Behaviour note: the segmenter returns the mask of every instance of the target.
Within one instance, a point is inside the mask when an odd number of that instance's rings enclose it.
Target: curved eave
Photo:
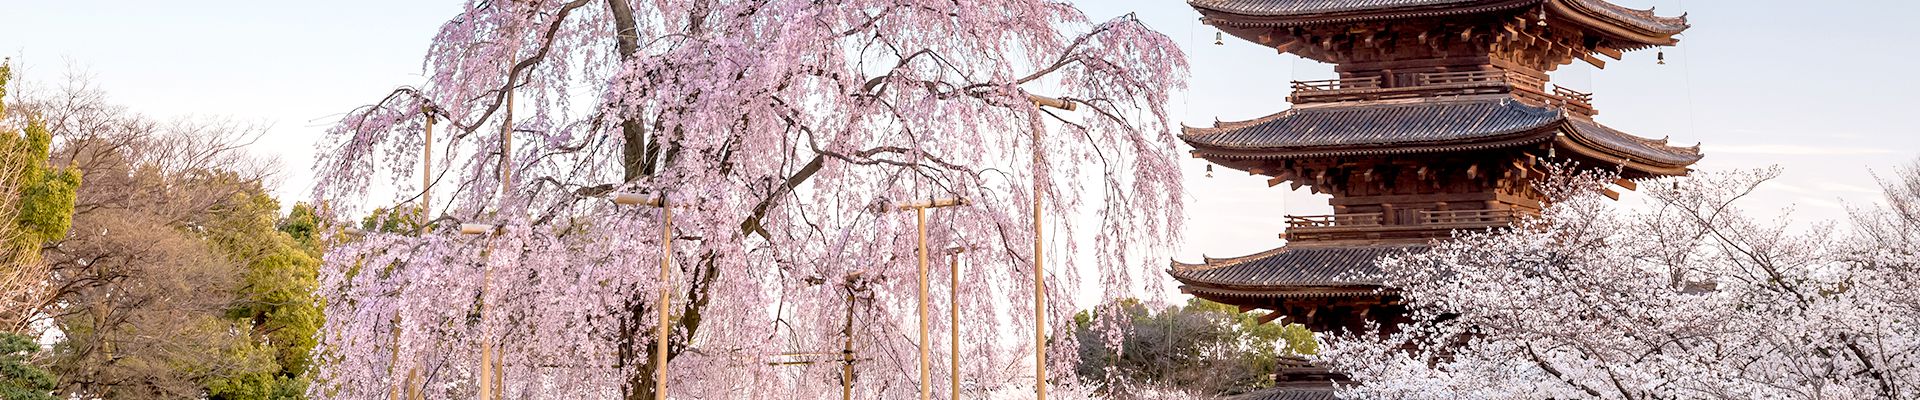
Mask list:
[[[1652,46],[1665,46],[1677,44],[1679,40],[1673,37],[1689,28],[1684,15],[1676,18],[1665,18],[1652,15],[1651,10],[1634,10],[1608,3],[1603,0],[1551,0],[1545,2],[1548,10],[1558,17],[1590,28],[1621,41],[1637,44],[1641,47]]]
[[[1517,9],[1540,3],[1543,0],[1496,0],[1466,1],[1402,7],[1349,9],[1326,12],[1302,12],[1298,13],[1276,12],[1270,13],[1216,6],[1217,2],[1199,0],[1190,0],[1189,5],[1203,14],[1203,20],[1210,25],[1238,27],[1288,27],[1403,19],[1445,17],[1493,12]],[[1251,40],[1256,38],[1242,37]]]
[[[1197,142],[1183,134],[1182,139],[1195,148],[1193,154],[1198,157],[1237,160],[1291,159],[1306,158],[1368,156],[1460,152],[1488,150],[1526,146],[1548,142],[1554,137],[1552,130],[1535,128],[1529,130],[1495,136],[1471,143],[1444,142],[1422,143],[1391,143],[1330,147],[1284,148],[1240,148],[1216,146]]]
[[[1563,131],[1571,134],[1557,136],[1554,141],[1555,147],[1568,150],[1580,155],[1654,175],[1669,176],[1684,176],[1690,173],[1689,167],[1704,157],[1695,148],[1668,146],[1664,139],[1655,141],[1612,130],[1593,121],[1566,121]],[[1602,138],[1589,135],[1611,135],[1613,140],[1635,141],[1638,145],[1628,144],[1629,148],[1611,144]],[[1593,128],[1582,129],[1577,124],[1588,124]],[[1594,130],[1608,130],[1601,132]]]
[[[1685,176],[1690,173],[1689,164],[1673,164],[1644,161],[1620,151],[1604,146],[1578,139],[1574,136],[1562,136],[1555,140],[1556,148],[1565,149],[1584,156],[1607,162],[1615,163],[1621,167],[1641,171],[1652,175],[1667,176]]]
[[[1379,297],[1393,295],[1395,291],[1376,285],[1324,286],[1304,286],[1270,287],[1251,289],[1232,288],[1206,285],[1187,284],[1180,287],[1181,292],[1215,301],[1230,304],[1236,303],[1233,299],[1295,299],[1318,298]]]

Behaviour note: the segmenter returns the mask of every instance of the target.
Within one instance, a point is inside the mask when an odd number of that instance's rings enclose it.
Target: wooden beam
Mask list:
[[[1588,63],[1599,69],[1604,69],[1606,66],[1606,62],[1589,54],[1578,54],[1579,59]]]
[[[1637,183],[1626,179],[1622,178],[1620,179],[1615,179],[1614,182],[1617,185],[1627,190],[1632,191],[1637,191]]]
[[[1262,316],[1258,320],[1258,324],[1264,325],[1265,324],[1270,323],[1284,316],[1281,311],[1274,311]]]
[[[1595,46],[1593,49],[1594,52],[1607,56],[1616,60],[1623,60],[1623,52],[1617,49],[1603,46]]]
[[[1289,40],[1274,46],[1278,53],[1282,53],[1283,54],[1291,52],[1300,48],[1303,44],[1302,40],[1295,39],[1293,40]]]

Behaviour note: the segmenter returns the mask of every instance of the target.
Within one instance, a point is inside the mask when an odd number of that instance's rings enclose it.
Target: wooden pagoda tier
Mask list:
[[[1240,306],[1244,310],[1260,309],[1271,310],[1261,321],[1268,322],[1282,318],[1289,323],[1298,323],[1318,332],[1365,330],[1368,322],[1403,322],[1407,311],[1390,290],[1385,290],[1376,276],[1380,271],[1376,261],[1385,256],[1427,251],[1425,242],[1400,241],[1365,243],[1311,243],[1288,246],[1249,256],[1221,259],[1208,258],[1200,264],[1175,263],[1171,274],[1183,284],[1181,291],[1207,300]]]
[[[1202,14],[1202,21],[1234,36],[1306,58],[1336,64],[1340,82],[1319,82],[1320,87],[1354,91],[1422,92],[1415,87],[1444,90],[1463,84],[1527,86],[1548,80],[1547,73],[1578,59],[1605,68],[1605,58],[1620,59],[1625,51],[1677,44],[1676,36],[1688,28],[1685,17],[1658,17],[1650,10],[1632,10],[1600,0],[1190,0],[1190,4]],[[1296,93],[1295,103],[1342,99]],[[1490,76],[1448,75],[1479,72]]]
[[[1269,185],[1287,184],[1333,195],[1334,215],[1289,217],[1288,242],[1353,242],[1361,245],[1384,240],[1415,241],[1449,237],[1453,231],[1506,225],[1523,216],[1537,213],[1542,205],[1532,183],[1545,175],[1542,159],[1573,162],[1580,166],[1617,171],[1624,179],[1620,185],[1631,188],[1634,179],[1687,174],[1687,167],[1702,158],[1697,147],[1672,147],[1663,140],[1642,139],[1607,127],[1563,107],[1539,104],[1502,94],[1383,100],[1362,100],[1306,105],[1252,121],[1222,123],[1210,128],[1187,128],[1181,138],[1195,148],[1192,154],[1223,166],[1270,177]]]

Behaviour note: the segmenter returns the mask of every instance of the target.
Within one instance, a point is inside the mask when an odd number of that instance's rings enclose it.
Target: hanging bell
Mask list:
[[[1666,61],[1664,55],[1664,50],[1657,51],[1657,65],[1665,65]]]
[[[1209,163],[1206,167],[1206,177],[1208,178],[1212,178],[1214,177],[1213,172],[1213,165]]]
[[[1223,36],[1223,32],[1216,31],[1216,38],[1215,45],[1224,45]]]
[[[1539,12],[1537,16],[1538,21],[1537,24],[1543,27],[1548,26],[1547,19],[1547,15],[1543,7]]]

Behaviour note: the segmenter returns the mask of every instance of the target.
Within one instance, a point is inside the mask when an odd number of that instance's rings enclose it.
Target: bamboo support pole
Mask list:
[[[654,399],[665,399],[668,387],[667,382],[668,345],[670,296],[672,288],[671,279],[672,241],[672,216],[670,204],[664,194],[652,198],[636,193],[615,193],[611,199],[614,203],[622,205],[637,205],[660,208],[662,215],[662,227],[661,234],[662,250],[658,280],[660,286],[657,307],[658,323],[656,327],[656,338],[653,373],[655,378]]]
[[[487,318],[491,310],[491,305],[486,299],[494,269],[489,265],[484,268],[480,300],[480,311],[482,330],[481,356],[478,377],[479,381],[478,399],[483,400],[493,400],[495,396],[493,377],[494,377],[492,361],[494,357],[492,331],[486,324]],[[484,257],[489,257],[492,250],[492,244],[490,238],[486,251]]]
[[[491,329],[486,323],[492,305],[485,299],[490,290],[490,282],[494,270],[490,262],[484,269],[480,298],[480,322],[483,326],[479,377],[480,381],[478,396],[480,400],[494,400],[500,397],[504,388],[495,386],[504,382],[499,378],[495,340]],[[504,121],[502,129],[499,171],[500,177],[502,213],[506,213],[505,206],[510,192],[512,171],[511,171],[513,116],[515,93],[509,90],[505,102]],[[488,249],[490,254],[492,244],[489,240]]]
[[[426,221],[431,218],[430,207],[430,199],[431,191],[433,127],[436,120],[429,107],[423,107],[422,112],[425,118],[424,135],[422,150],[422,185],[420,197],[421,221],[416,235],[423,237],[428,233]],[[393,400],[402,399],[403,388],[407,399],[419,399],[418,376],[417,367],[409,366],[407,376],[404,380],[394,377],[399,361],[399,339],[402,333],[400,325],[400,316],[396,314],[393,320],[393,349],[389,364],[389,379],[394,382],[391,388],[389,398]]]
[[[432,159],[433,127],[436,121],[435,116],[430,113],[430,109],[423,110],[426,119],[422,152],[422,180],[423,184],[420,199],[422,218],[422,231],[424,235],[426,222],[431,218],[431,204],[430,200],[432,180]]]
[[[672,256],[672,212],[666,199],[663,194],[657,202],[662,214],[662,250],[659,279],[658,322],[656,329],[655,374],[656,379],[654,398],[658,400],[665,400],[668,387],[667,361],[670,295],[672,284],[670,272]]]
[[[393,340],[391,340],[391,354],[387,373],[389,377],[390,385],[390,389],[389,400],[400,400],[402,394],[404,385],[400,378],[396,376],[398,370],[399,358],[399,340],[402,331],[399,322],[398,314],[396,314],[392,321],[392,330]]]
[[[1046,400],[1046,395],[1045,313],[1046,299],[1043,257],[1043,233],[1041,182],[1039,167],[1039,131],[1034,132],[1035,150],[1034,156],[1033,219],[1034,243],[1033,259],[1035,342],[1035,379],[1037,400]]]
[[[852,326],[854,309],[856,302],[856,294],[853,285],[854,281],[851,277],[848,282],[847,293],[847,307],[845,325],[843,332],[845,339],[842,353],[843,361],[842,381],[843,391],[843,400],[852,400],[852,384],[854,377],[853,365],[854,361],[853,345],[854,341]]]
[[[959,269],[958,256],[960,252],[965,251],[961,248],[955,248],[948,251],[950,258],[950,286],[949,295],[950,329],[951,334],[950,341],[951,350],[950,355],[950,387],[952,393],[950,399],[957,400],[961,398],[961,392],[960,345],[958,300],[959,278]]]
[[[1046,316],[1046,292],[1043,256],[1043,221],[1042,216],[1043,206],[1041,164],[1042,160],[1041,129],[1034,129],[1032,133],[1033,149],[1032,155],[1033,167],[1033,220],[1034,242],[1033,258],[1035,342],[1035,386],[1037,400],[1046,400]],[[1076,110],[1076,103],[1061,99],[1028,94],[1028,99],[1037,107],[1051,107],[1068,111]]]
[[[926,208],[915,208],[918,222],[918,311],[919,315],[920,389],[920,399],[925,400],[931,400],[930,347],[928,331],[928,278],[928,253],[926,241]]]
[[[432,217],[431,211],[432,163],[433,127],[437,121],[430,108],[423,108],[426,120],[422,150],[422,179],[423,183],[420,202],[422,214],[419,236],[424,238],[429,233],[429,222]],[[423,395],[419,375],[418,365],[409,365],[408,370],[408,375],[405,381],[406,391],[406,400],[421,400]],[[396,336],[398,336],[398,328],[396,320]]]
[[[916,211],[917,220],[918,264],[918,307],[920,395],[921,400],[930,400],[932,388],[931,365],[931,354],[928,317],[929,289],[928,279],[929,271],[929,254],[926,231],[926,211],[931,208],[958,206],[968,204],[967,200],[963,198],[932,200],[904,205],[899,208],[906,210]]]

